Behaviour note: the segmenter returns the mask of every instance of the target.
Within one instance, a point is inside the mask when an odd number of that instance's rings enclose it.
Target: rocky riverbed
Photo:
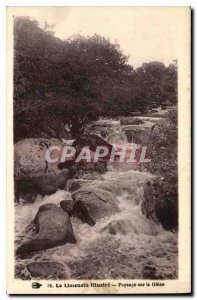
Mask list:
[[[64,188],[62,184],[55,192],[51,191],[50,195],[37,193],[31,203],[20,194],[19,202],[15,204],[15,234],[16,264],[15,274],[17,278],[26,279],[32,278],[43,279],[49,278],[54,279],[103,279],[108,278],[121,279],[175,279],[178,275],[177,263],[178,265],[177,232],[173,230],[165,230],[161,223],[148,214],[154,211],[150,205],[142,205],[146,199],[146,192],[144,188],[148,182],[152,182],[156,179],[155,175],[142,171],[131,165],[112,164],[108,163],[105,170],[99,173],[91,169],[86,172],[81,172],[79,178],[66,178]],[[137,143],[136,139],[143,139],[143,135],[138,136],[136,132],[144,132],[145,128],[151,129],[154,124],[154,120],[149,118],[137,125],[122,125],[120,120],[101,120],[87,129],[94,134],[98,134],[111,144],[122,144]],[[131,141],[128,138],[128,126],[135,134],[130,134]],[[32,239],[34,245],[32,251],[24,251],[32,246]],[[59,242],[56,245],[52,243],[55,239]],[[130,126],[138,126],[137,130]],[[143,206],[148,209],[143,211]],[[36,250],[35,245],[40,245]],[[26,249],[23,245],[29,245]],[[23,251],[17,250],[23,247]],[[48,246],[43,248],[43,244]]]

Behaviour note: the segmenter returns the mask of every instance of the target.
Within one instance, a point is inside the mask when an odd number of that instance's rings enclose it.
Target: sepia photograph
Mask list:
[[[16,287],[17,283],[25,287],[32,293],[102,293],[106,294],[127,293],[138,293],[158,293],[161,286],[165,291],[165,281],[172,287],[165,292],[182,292],[180,281],[185,278],[184,292],[190,292],[190,165],[189,161],[190,121],[190,7],[7,7],[9,63],[10,77],[8,109],[10,156],[9,168],[10,172],[9,227],[10,236],[8,245],[11,265],[8,274],[13,274],[13,293],[19,293]]]

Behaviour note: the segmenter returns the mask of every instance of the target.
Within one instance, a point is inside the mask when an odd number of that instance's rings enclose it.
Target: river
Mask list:
[[[86,185],[87,187],[103,189],[111,192],[121,211],[113,216],[100,219],[93,228],[87,224],[83,224],[79,219],[72,217],[71,220],[74,232],[77,240],[77,244],[68,244],[36,253],[31,257],[23,259],[17,258],[16,262],[18,278],[27,279],[32,277],[25,267],[29,262],[42,261],[52,261],[59,262],[64,265],[65,270],[63,278],[82,279],[140,279],[152,277],[154,279],[172,279],[177,278],[178,253],[177,246],[177,233],[164,230],[161,225],[149,220],[142,214],[140,205],[143,200],[143,185],[147,179],[154,178],[154,175],[146,172],[142,172],[131,167],[110,164],[106,173],[102,175],[102,179],[89,180]],[[32,232],[32,228],[27,229],[30,221],[34,219],[40,205],[48,203],[54,203],[59,205],[60,201],[70,196],[70,192],[63,190],[58,190],[54,195],[42,197],[39,194],[34,204],[15,204],[15,220],[16,246],[20,245],[24,240],[28,240]],[[93,133],[100,133],[98,127],[106,129],[108,133],[106,140],[115,145],[120,144],[129,144],[127,137],[118,120],[100,120],[94,127]]]

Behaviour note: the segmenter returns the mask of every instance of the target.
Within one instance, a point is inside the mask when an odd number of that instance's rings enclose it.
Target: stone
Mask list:
[[[33,236],[31,240],[25,242],[17,248],[16,254],[23,258],[34,252],[51,248],[69,243],[75,243],[76,241],[68,213],[63,211],[62,209],[53,204],[45,204],[47,205],[42,205],[39,209],[33,222],[35,224],[37,233]]]
[[[112,193],[104,190],[93,188],[81,188],[76,191],[72,193],[72,197],[75,203],[75,214],[84,222],[90,224],[88,225],[93,225],[97,222],[96,221],[107,216],[110,216],[120,211],[119,208],[115,202],[115,201],[114,197]]]
[[[50,139],[44,138],[30,138],[22,140],[15,144],[14,149],[14,170],[15,188],[15,192],[16,198],[20,199],[19,198],[21,194],[30,194],[37,195],[38,193],[42,195],[49,194],[53,193],[60,189],[64,187],[69,176],[69,169],[64,169],[60,170],[58,167],[59,161],[56,163],[50,163],[46,160],[45,156],[47,149],[51,146],[56,146],[63,147],[62,142],[59,140],[54,138]],[[59,154],[54,152],[54,156]],[[29,197],[30,199],[33,197]]]
[[[150,180],[145,183],[143,187],[144,189],[144,200],[141,205],[142,213],[145,214],[148,219],[151,219],[158,223],[159,221],[156,212],[156,208],[158,204],[159,198],[160,189],[159,188],[159,181],[155,180]]]
[[[44,279],[50,278],[53,279],[66,279],[67,277],[67,276],[64,265],[61,264],[56,262],[50,261],[43,261],[39,262],[33,262],[28,264],[27,267],[28,270],[32,277]]]
[[[62,143],[60,140],[52,138],[53,139],[41,138],[30,138],[28,139],[24,139],[15,144],[14,149],[14,173],[17,178],[24,178],[24,176],[28,176],[31,174],[36,174],[40,173],[42,174],[47,170],[45,169],[49,169],[53,170],[57,168],[57,163],[52,163],[47,166],[47,162],[46,161],[45,156],[47,149],[51,146],[57,146],[62,147]]]
[[[120,124],[123,125],[139,125],[144,124],[144,121],[138,118],[132,117],[122,117],[120,121]]]
[[[73,142],[72,147],[75,147],[76,151],[76,153],[72,160],[59,163],[58,166],[59,170],[66,168],[66,169],[70,169],[70,176],[75,178],[79,176],[79,178],[81,173],[86,174],[92,172],[96,172],[101,174],[106,172],[107,170],[107,161],[109,160],[111,152],[113,148],[113,146],[111,145],[99,136],[95,135],[91,135],[85,134],[79,137]],[[109,154],[107,155],[103,158],[99,158],[98,162],[94,162],[94,157],[97,146],[102,146],[106,147],[109,151]],[[91,160],[92,161],[88,162],[85,160],[81,160],[78,162],[75,161],[80,153],[83,147],[89,147]]]
[[[146,266],[144,266],[143,271],[143,278],[146,279],[157,279],[156,274],[156,268],[148,265]]]
[[[151,219],[158,223],[161,223],[164,229],[169,230],[177,230],[178,226],[178,201],[177,178],[171,178],[160,180],[158,178],[153,180],[146,182],[144,186],[144,200],[142,201],[141,208],[143,214],[145,214],[148,219]]]
[[[128,140],[128,142],[137,144],[141,144],[146,145],[146,144],[148,140],[150,135],[150,131],[149,129],[139,128],[138,129],[134,128],[125,128],[125,130],[124,131]]]
[[[65,186],[67,179],[68,181],[70,171],[67,169],[59,170],[58,168],[57,170],[49,171],[46,173],[41,175],[35,176],[34,177],[30,179],[34,182],[41,194],[50,194],[54,193],[59,189],[63,189]]]
[[[100,137],[96,135],[89,135],[85,134],[80,137],[79,137],[74,141],[72,146],[80,148],[80,149],[84,147],[85,146],[89,146],[89,149],[95,152],[98,145],[99,146],[104,146],[108,148],[109,149],[109,153],[111,153],[113,146]]]
[[[74,208],[74,203],[73,199],[65,199],[67,200],[62,200],[60,203],[61,208],[71,216],[73,212]]]
[[[72,192],[80,188],[83,181],[79,179],[69,179],[66,184],[65,190],[67,190],[71,192]]]

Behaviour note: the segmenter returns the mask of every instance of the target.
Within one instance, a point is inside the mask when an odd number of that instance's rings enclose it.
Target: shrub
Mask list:
[[[152,130],[150,136],[148,144],[147,143],[148,154],[151,159],[151,161],[148,166],[148,170],[153,173],[160,176],[165,177],[177,177],[177,113],[175,108],[168,113],[168,117],[164,119],[156,124]]]

